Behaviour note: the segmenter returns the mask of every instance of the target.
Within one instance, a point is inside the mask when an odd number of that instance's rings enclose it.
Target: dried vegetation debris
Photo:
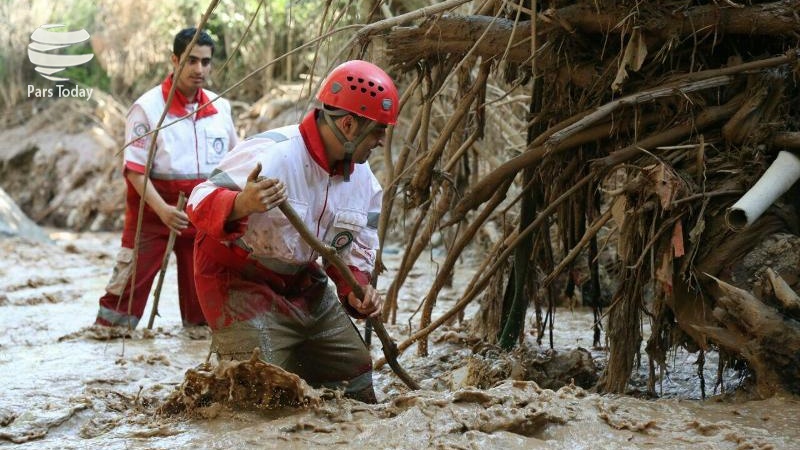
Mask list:
[[[556,390],[569,385],[590,389],[594,386],[598,378],[597,370],[591,354],[583,348],[560,351],[547,349],[542,350],[534,346],[525,344],[508,353],[495,346],[486,346],[474,352],[467,360],[466,365],[453,371],[451,376],[453,389],[468,386],[486,389],[506,380],[533,381],[543,388]]]
[[[757,180],[780,149],[800,150],[800,108],[795,100],[800,92],[797,37],[800,33],[800,2],[793,0],[748,2],[684,1],[637,2],[609,1],[538,2],[535,14],[528,2],[521,7],[491,1],[468,13],[430,15],[411,26],[394,27],[386,33],[387,57],[394,68],[416,75],[408,95],[422,102],[389,179],[401,184],[387,186],[387,199],[404,189],[413,220],[406,234],[406,255],[386,299],[384,316],[392,319],[396,295],[434,230],[450,232],[447,259],[428,294],[422,298],[419,330],[398,346],[402,350],[415,343],[425,356],[429,332],[453,317],[491,285],[496,301],[482,301],[493,310],[475,317],[498,322],[479,326],[483,338],[498,335],[503,348],[514,346],[528,301],[534,306],[539,341],[548,319],[552,327],[560,292],[551,285],[563,273],[589,273],[590,298],[600,298],[599,235],[604,234],[616,251],[611,270],[618,284],[605,314],[601,302],[593,302],[597,322],[593,345],[600,345],[600,319],[605,316],[610,357],[598,388],[608,392],[625,392],[642,343],[641,322],[650,319],[652,332],[647,348],[651,360],[664,367],[670,348],[715,349],[723,344],[701,330],[719,325],[714,283],[706,274],[723,277],[764,238],[776,233],[797,233],[796,189],[741,234],[731,231],[723,219],[727,208]],[[499,238],[451,311],[435,319],[429,314],[440,290],[468,242],[490,220],[519,225]],[[727,315],[738,330],[728,329],[743,342],[753,339],[743,316]],[[530,86],[529,108],[511,109],[505,98],[519,98],[521,85]],[[720,373],[735,359],[750,361],[739,345],[721,360]],[[756,378],[774,379],[775,366],[749,364]],[[523,149],[502,138],[510,129],[529,136]],[[792,321],[773,324],[794,334]],[[499,161],[488,157],[484,147],[500,153]],[[451,112],[443,118],[434,113],[442,107]],[[495,127],[490,118],[502,117],[503,126]],[[410,161],[419,161],[409,179]],[[786,280],[792,283],[796,276],[789,269]],[[753,343],[767,353],[771,347]],[[520,207],[504,200],[509,195]]]

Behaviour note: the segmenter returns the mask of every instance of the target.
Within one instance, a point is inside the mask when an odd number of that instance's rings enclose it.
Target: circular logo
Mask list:
[[[331,244],[337,251],[342,249],[348,246],[353,240],[353,236],[351,232],[347,231],[343,231],[336,234],[333,239]]]
[[[224,150],[224,143],[222,138],[215,138],[212,145],[213,147],[214,152],[218,155],[219,155],[223,154]]]
[[[146,134],[149,130],[149,128],[147,124],[139,122],[136,122],[134,126],[134,134],[137,136],[142,136]]]

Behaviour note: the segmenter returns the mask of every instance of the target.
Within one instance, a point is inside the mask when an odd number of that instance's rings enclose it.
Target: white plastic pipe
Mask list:
[[[752,223],[800,178],[800,159],[791,152],[780,151],[776,159],[754,185],[732,206],[726,211],[726,220],[728,227],[735,231],[740,231]]]

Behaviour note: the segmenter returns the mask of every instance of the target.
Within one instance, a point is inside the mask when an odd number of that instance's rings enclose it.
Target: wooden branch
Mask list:
[[[417,204],[427,201],[429,196],[432,176],[435,165],[440,160],[446,144],[455,130],[467,113],[486,82],[491,68],[490,64],[483,64],[478,75],[469,91],[459,100],[459,104],[452,112],[434,144],[417,166],[417,171],[410,184],[410,188],[412,192],[412,197]]]
[[[646,138],[596,161],[597,165],[609,168],[627,161],[640,154],[643,149],[651,149],[676,142],[697,131],[702,130],[731,116],[738,110],[744,100],[743,96],[739,95],[724,105],[711,107],[700,113],[695,120],[691,120],[683,124]]]
[[[396,304],[399,297],[399,291],[419,257],[428,245],[434,232],[435,232],[442,217],[448,212],[454,190],[440,185],[441,194],[435,205],[431,208],[434,199],[425,204],[429,206],[421,210],[413,232],[408,237],[408,243],[402,259],[402,261],[397,273],[389,288],[387,295]],[[420,233],[420,225],[424,222],[425,224]]]
[[[515,236],[515,238],[495,260],[494,264],[488,270],[480,270],[475,276],[460,300],[454,306],[427,327],[418,331],[399,344],[397,348],[400,353],[419,339],[424,337],[454,316],[464,308],[481,293],[499,267],[516,247],[535,230],[544,223],[551,214],[565,201],[585,186],[596,177],[595,173],[590,173],[553,201],[543,210],[539,214],[535,220],[522,231]],[[379,361],[375,368],[379,367],[386,361]]]
[[[414,246],[421,227],[433,202],[429,201],[422,205],[415,220],[411,231],[406,234],[407,238],[407,249],[403,254],[399,268],[387,291],[386,304],[384,307],[385,312],[388,308],[392,308],[391,315],[386,317],[393,325],[396,320],[396,310],[398,305],[399,291],[402,284],[410,272],[417,257],[412,255]]]
[[[773,145],[779,148],[794,150],[800,150],[800,132],[779,132],[775,134],[772,143]]]
[[[493,187],[499,185],[505,178],[513,178],[519,171],[537,165],[546,155],[554,155],[590,142],[610,137],[614,131],[621,129],[624,123],[611,121],[580,132],[564,140],[548,151],[542,143],[554,132],[574,122],[573,117],[545,131],[535,140],[529,150],[499,166],[476,183],[466,192],[451,214],[451,220],[442,226],[449,226],[462,220],[466,213],[484,203],[493,192]],[[631,126],[648,126],[660,122],[664,118],[656,113],[641,118],[638,123],[633,122]]]
[[[800,317],[800,297],[779,274],[775,273],[771,268],[767,268],[766,272],[776,299],[784,312],[792,317],[796,318]]]
[[[589,242],[612,217],[612,208],[609,208],[606,212],[601,215],[584,234],[581,240],[571,249],[569,253],[545,278],[541,283],[541,287],[545,287],[549,285],[568,265],[572,263],[579,254],[586,246]]]
[[[584,116],[571,125],[555,133],[545,142],[546,146],[552,147],[578,131],[607,117],[624,106],[634,105],[649,102],[661,97],[681,95],[700,90],[723,86],[731,83],[733,79],[731,75],[761,70],[790,63],[796,60],[796,52],[789,52],[780,56],[753,61],[733,66],[696,72],[685,75],[679,79],[657,87],[635,93],[603,105]]]
[[[800,325],[797,321],[785,318],[774,309],[764,304],[749,292],[706,274],[718,284],[715,294],[717,306],[713,313],[715,318],[727,329],[725,334],[711,328],[701,330],[709,335],[722,347],[742,357],[748,361],[756,376],[756,392],[763,397],[767,397],[783,390],[796,394],[800,393],[800,385],[796,382],[800,374],[800,367],[797,363],[797,356],[800,352]]]
[[[705,32],[729,35],[763,36],[793,36],[800,33],[800,20],[795,13],[800,7],[800,0],[784,0],[771,3],[766,3],[739,8],[726,8],[711,4],[679,10],[665,4],[660,10],[656,7],[648,8],[648,17],[636,25],[643,27],[646,34],[658,38],[663,42],[673,38],[685,38],[701,30]],[[631,13],[631,8],[625,7],[596,9],[592,2],[569,5],[557,10],[550,17],[556,17],[578,31],[584,33],[622,33],[625,27],[618,27]],[[551,22],[540,26],[545,33],[561,27]]]
[[[573,124],[554,134],[544,143],[547,148],[552,149],[565,139],[586,128],[604,119],[614,112],[625,106],[635,105],[649,102],[661,97],[679,95],[683,95],[700,90],[723,86],[731,83],[732,77],[723,75],[699,81],[674,83],[643,91],[606,103]]]
[[[363,298],[364,292],[347,265],[339,258],[334,249],[323,244],[308,230],[303,221],[296,213],[288,202],[284,202],[279,205],[280,209],[306,242],[326,260],[335,266],[351,288],[356,297]],[[383,345],[383,352],[392,369],[405,384],[412,390],[418,390],[419,386],[405,371],[397,362],[398,348],[389,335],[380,319],[371,318],[367,319]]]
[[[496,208],[506,197],[506,192],[511,182],[509,179],[505,184],[495,191],[495,194],[486,206],[469,226],[461,234],[456,241],[452,248],[449,249],[444,262],[439,269],[435,279],[428,292],[422,302],[422,313],[420,321],[420,329],[425,329],[430,325],[434,306],[439,293],[444,286],[455,265],[465,248],[472,242],[474,237]],[[425,351],[427,344],[427,335],[420,337],[419,342],[420,347]]]
[[[355,37],[356,40],[365,40],[371,35],[414,20],[425,17],[433,16],[453,9],[472,0],[450,0],[415,10],[407,13],[369,24],[359,30]]]
[[[410,69],[418,60],[436,58],[449,54],[465,54],[472,49],[473,55],[482,57],[484,60],[502,56],[511,41],[506,57],[508,61],[521,62],[530,58],[530,46],[524,42],[529,38],[529,21],[521,22],[515,27],[513,20],[483,16],[465,16],[451,15],[430,20],[418,27],[409,27],[393,29],[387,36],[387,54],[391,65]]]
[[[177,234],[175,230],[170,230],[168,240],[162,260],[162,264],[159,273],[154,293],[154,297],[151,312],[147,326],[147,329],[152,329],[156,315],[159,315],[158,308],[162,286],[176,238],[177,238]],[[183,211],[187,200],[184,192],[180,191],[176,207],[179,211]]]
[[[462,54],[467,52],[484,32],[490,31],[475,49],[475,55],[485,58],[502,57],[507,47],[506,61],[525,64],[531,57],[530,33],[531,21],[520,21],[515,28],[513,20],[483,16],[470,16],[448,15],[430,20],[417,27],[394,28],[387,36],[388,59],[393,66],[411,68],[418,60],[435,58],[449,53]],[[800,0],[785,0],[777,2],[755,5],[739,9],[721,8],[715,5],[702,5],[683,11],[664,8],[660,12],[655,6],[647,9],[653,14],[638,24],[647,38],[648,48],[655,48],[673,39],[680,40],[698,32],[726,35],[767,36],[785,36],[793,39],[800,35],[800,20],[796,13],[800,8]],[[539,15],[536,26],[538,36],[545,36],[564,29],[571,33],[600,34],[621,34],[629,27],[617,26],[630,18],[631,10],[626,7],[597,9],[590,2],[567,6],[550,13]],[[555,59],[539,67],[540,72],[552,69]]]

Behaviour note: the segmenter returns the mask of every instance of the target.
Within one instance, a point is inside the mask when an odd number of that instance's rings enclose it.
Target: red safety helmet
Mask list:
[[[399,98],[397,90],[392,80],[382,69],[371,63],[360,60],[350,60],[333,69],[323,82],[316,98],[323,104],[350,112],[382,124],[391,125],[396,124],[399,108]]]

